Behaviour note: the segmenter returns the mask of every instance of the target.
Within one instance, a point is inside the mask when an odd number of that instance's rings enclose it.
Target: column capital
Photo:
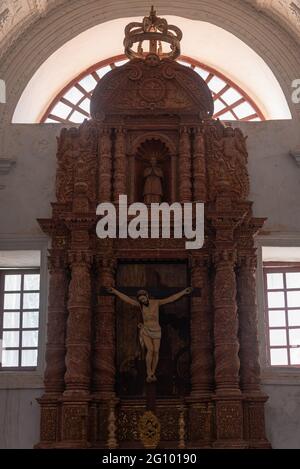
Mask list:
[[[190,126],[189,126],[185,124],[181,124],[180,127],[180,134],[183,135],[181,134],[185,135],[189,135],[191,133],[191,129]]]
[[[87,265],[88,267],[92,265],[93,259],[93,255],[91,251],[87,250],[76,250],[72,249],[68,251],[68,260],[69,264],[73,267],[75,265]]]
[[[209,254],[207,253],[196,254],[190,253],[188,257],[189,266],[192,270],[192,271],[200,268],[201,269],[205,267],[208,267],[211,263],[211,258]]]
[[[213,254],[213,261],[215,266],[217,267],[222,265],[233,266],[236,264],[237,260],[237,253],[235,248],[233,247],[218,247]]]
[[[116,134],[124,135],[125,137],[126,131],[126,130],[123,125],[119,125],[117,126],[116,126],[115,130]]]
[[[67,255],[65,250],[63,249],[49,249],[48,262],[48,268],[50,273],[54,272],[58,270],[62,270],[67,268]]]
[[[111,132],[111,127],[107,125],[101,125],[99,128],[99,136],[110,136]]]
[[[103,254],[97,254],[95,257],[96,264],[98,269],[111,271],[113,273],[115,272],[117,261],[114,255],[113,251],[108,251],[107,253]]]

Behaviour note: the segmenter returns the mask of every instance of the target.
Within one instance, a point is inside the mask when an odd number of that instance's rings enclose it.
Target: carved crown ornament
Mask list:
[[[146,16],[141,23],[137,22],[133,22],[127,25],[125,29],[125,36],[124,43],[125,53],[129,59],[140,58],[144,58],[146,51],[144,51],[143,45],[144,41],[149,41],[149,54],[154,54],[161,57],[170,58],[174,60],[180,56],[180,42],[182,38],[182,33],[180,29],[173,25],[169,25],[166,19],[158,17],[152,5],[149,17]],[[169,43],[171,51],[163,54],[162,42]],[[133,50],[133,45],[137,43],[137,51]]]
[[[208,86],[204,80],[192,70],[174,60],[180,55],[180,41],[182,37],[182,33],[178,27],[168,24],[165,19],[157,17],[152,6],[150,15],[144,18],[142,22],[134,22],[127,25],[125,29],[125,37],[124,41],[125,53],[131,60],[121,67],[116,67],[105,75],[98,83],[93,93],[90,110],[92,118],[99,122],[105,122],[108,115],[115,116],[144,116],[148,114],[154,115],[195,115],[198,119],[203,120],[212,117],[214,110],[214,102]],[[162,45],[165,41],[170,47],[170,52],[164,52]],[[149,45],[147,52],[143,45],[147,40]],[[136,52],[132,47],[137,44]]]

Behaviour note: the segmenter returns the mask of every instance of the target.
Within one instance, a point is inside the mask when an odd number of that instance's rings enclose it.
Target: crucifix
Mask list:
[[[112,287],[107,289],[107,292],[116,296],[123,301],[135,307],[139,308],[142,314],[142,322],[138,324],[139,330],[139,338],[142,347],[146,349],[146,364],[147,374],[146,381],[149,383],[155,382],[157,379],[155,374],[158,362],[161,337],[161,329],[159,321],[159,307],[176,301],[184,296],[192,293],[193,289],[189,287],[179,291],[173,288],[164,289],[164,291],[157,289],[142,290],[134,288],[128,288],[120,290]]]

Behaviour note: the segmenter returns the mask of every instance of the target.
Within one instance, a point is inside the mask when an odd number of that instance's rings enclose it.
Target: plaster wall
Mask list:
[[[55,199],[56,143],[56,138],[63,126],[58,124],[12,124],[7,127],[5,145],[1,155],[16,161],[8,175],[0,175],[0,186],[5,186],[0,192],[0,233],[7,234],[42,235],[35,219],[51,216],[51,204]],[[254,202],[254,215],[260,217],[269,217],[263,229],[277,232],[299,232],[300,237],[300,200],[299,196],[300,182],[300,169],[290,154],[290,150],[300,149],[300,141],[299,124],[291,120],[287,121],[277,121],[234,123],[235,126],[239,126],[248,137],[247,143],[249,154],[248,167],[251,187],[249,199]]]

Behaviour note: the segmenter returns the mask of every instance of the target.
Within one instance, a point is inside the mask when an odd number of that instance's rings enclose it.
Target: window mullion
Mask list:
[[[23,366],[22,365],[22,338],[23,318],[23,304],[24,284],[24,273],[22,273],[21,276],[21,283],[20,302],[20,328],[19,353],[19,367]]]
[[[3,338],[3,330],[4,312],[4,277],[5,277],[3,272],[0,272],[0,335],[1,333],[0,337],[1,341]],[[2,355],[0,361],[2,364]]]
[[[287,297],[287,291],[286,276],[286,272],[283,272],[283,281],[284,291],[285,311],[286,330],[287,346],[288,360],[288,364],[291,365],[290,349],[289,334],[288,312],[287,310],[288,306]]]

